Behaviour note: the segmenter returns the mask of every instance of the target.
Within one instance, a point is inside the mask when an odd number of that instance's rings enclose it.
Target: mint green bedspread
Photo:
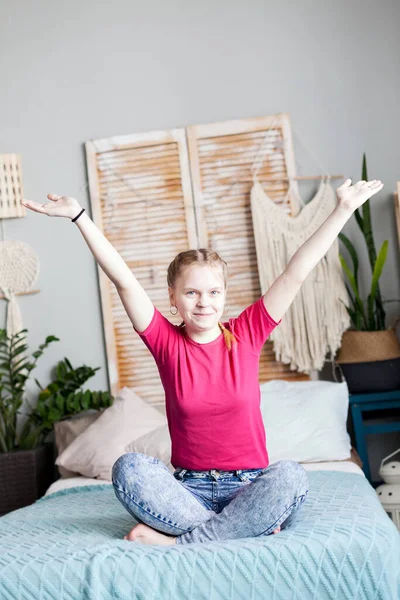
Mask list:
[[[299,511],[296,522],[278,534],[264,537],[173,546],[141,545],[121,539],[136,523],[115,497],[111,484],[76,487],[56,492],[42,498],[34,504],[12,512],[0,518],[0,600],[76,600],[80,599],[157,600],[203,599],[212,600],[301,600],[316,599],[352,600],[365,599],[400,600],[400,534],[382,508],[374,490],[362,475],[335,471],[310,471],[309,475],[310,485],[308,499]]]

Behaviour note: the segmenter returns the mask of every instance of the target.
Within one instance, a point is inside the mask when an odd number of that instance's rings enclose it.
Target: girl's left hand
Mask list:
[[[359,181],[355,184],[351,186],[351,179],[347,179],[336,191],[338,199],[338,204],[352,212],[353,212],[371,197],[382,189],[384,185],[380,180],[363,181]]]

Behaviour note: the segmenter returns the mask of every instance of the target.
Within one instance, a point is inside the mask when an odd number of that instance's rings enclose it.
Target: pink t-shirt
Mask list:
[[[185,329],[173,324],[155,307],[152,321],[144,332],[137,332],[155,359],[165,392],[166,412],[172,445],[171,462],[174,468],[181,467],[189,470],[226,470],[266,468],[269,464],[265,433],[260,406],[260,389],[258,380],[260,352],[269,335],[278,324],[268,313],[262,297],[237,316],[222,324],[235,335],[237,341],[229,352],[222,334],[212,342],[198,343],[189,338]]]

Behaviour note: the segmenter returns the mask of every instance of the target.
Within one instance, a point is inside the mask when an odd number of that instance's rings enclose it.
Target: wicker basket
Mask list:
[[[380,331],[357,331],[349,330],[344,332],[340,349],[335,363],[349,363],[372,362],[400,358],[400,345],[394,328]]]
[[[344,332],[341,347],[335,360],[339,366],[347,383],[349,392],[353,394],[387,391],[400,389],[400,345],[394,328],[380,331],[357,331],[349,330]]]
[[[50,442],[31,450],[17,450],[4,453],[0,453],[0,480],[1,484],[0,495],[0,516],[33,503],[42,496],[54,480],[54,450],[53,443]]]

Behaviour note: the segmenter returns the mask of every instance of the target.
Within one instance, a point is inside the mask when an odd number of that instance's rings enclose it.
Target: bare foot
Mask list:
[[[176,545],[176,537],[171,536],[167,535],[155,530],[149,526],[145,524],[140,523],[135,526],[123,539],[125,540],[143,544]],[[273,534],[277,534],[281,531],[281,527],[279,525],[273,532]]]
[[[276,528],[273,532],[273,534],[276,534],[280,532],[281,531],[281,527],[279,525],[278,528]]]
[[[176,545],[176,538],[172,536],[167,535],[155,530],[146,524],[140,523],[135,526],[123,539],[125,540],[143,544]]]

